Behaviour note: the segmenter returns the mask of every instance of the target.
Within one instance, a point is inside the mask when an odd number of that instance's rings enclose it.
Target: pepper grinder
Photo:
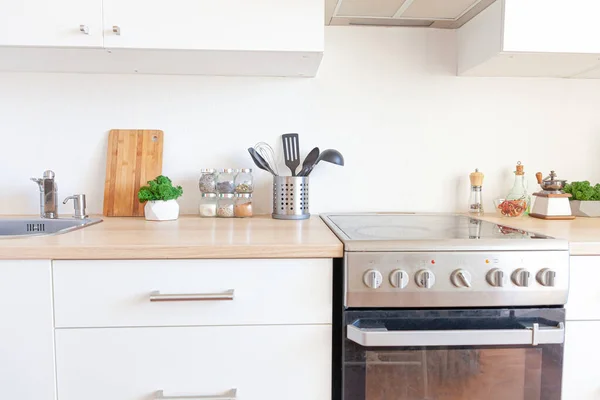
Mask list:
[[[482,186],[484,174],[475,169],[475,171],[469,175],[471,184],[471,191],[469,203],[469,208],[468,213],[476,215],[483,215],[484,211],[483,207],[482,192]]]

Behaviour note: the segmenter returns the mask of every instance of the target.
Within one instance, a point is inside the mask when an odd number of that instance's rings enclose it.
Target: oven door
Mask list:
[[[343,400],[559,400],[561,395],[564,331],[564,309],[510,309],[496,310],[484,309],[480,310],[453,310],[345,311],[345,336],[343,342]]]

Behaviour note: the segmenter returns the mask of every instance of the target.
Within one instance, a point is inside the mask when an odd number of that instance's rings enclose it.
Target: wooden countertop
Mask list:
[[[487,215],[481,219],[515,228],[542,234],[549,236],[570,241],[570,249],[571,255],[600,255],[600,218],[594,218],[578,217],[573,220],[562,221],[558,220],[545,220],[533,218],[527,216],[516,218],[511,218],[491,215]]]
[[[183,216],[178,221],[158,222],[149,222],[141,218],[113,218],[105,217],[102,223],[64,234],[16,239],[0,239],[0,259],[172,259],[215,258],[335,258],[343,256],[343,245],[317,215],[305,221],[277,221],[268,216],[259,216],[248,219],[236,219],[202,218],[195,216]],[[580,218],[570,221],[547,221],[528,217],[514,218],[505,218],[494,215],[485,215],[482,219],[496,223],[568,240],[572,255],[600,255],[600,218]]]
[[[58,235],[11,239],[0,239],[0,259],[180,259],[203,258],[334,258],[343,256],[343,245],[318,216],[302,221],[289,221],[275,220],[268,216],[259,216],[247,219],[202,218],[195,216],[183,216],[178,221],[149,222],[141,218],[115,218],[103,217],[104,222],[75,231]]]

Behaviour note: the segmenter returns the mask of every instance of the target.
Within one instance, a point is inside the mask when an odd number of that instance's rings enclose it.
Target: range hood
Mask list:
[[[326,5],[325,20],[326,25],[362,25],[385,26],[405,26],[455,29],[460,27],[491,5],[497,0],[325,0]]]

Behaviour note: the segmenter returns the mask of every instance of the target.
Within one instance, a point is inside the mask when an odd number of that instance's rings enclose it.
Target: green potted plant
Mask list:
[[[173,186],[171,181],[167,176],[160,175],[153,180],[147,182],[149,185],[141,187],[138,193],[138,198],[141,203],[146,203],[144,207],[145,219],[152,221],[159,221],[176,220],[179,215],[179,206],[176,200],[183,194],[183,190],[181,186]]]
[[[600,217],[600,183],[592,186],[589,181],[581,181],[579,182],[572,182],[566,185],[564,189],[565,193],[570,193],[572,197],[570,202],[572,214],[576,216],[589,217]]]

